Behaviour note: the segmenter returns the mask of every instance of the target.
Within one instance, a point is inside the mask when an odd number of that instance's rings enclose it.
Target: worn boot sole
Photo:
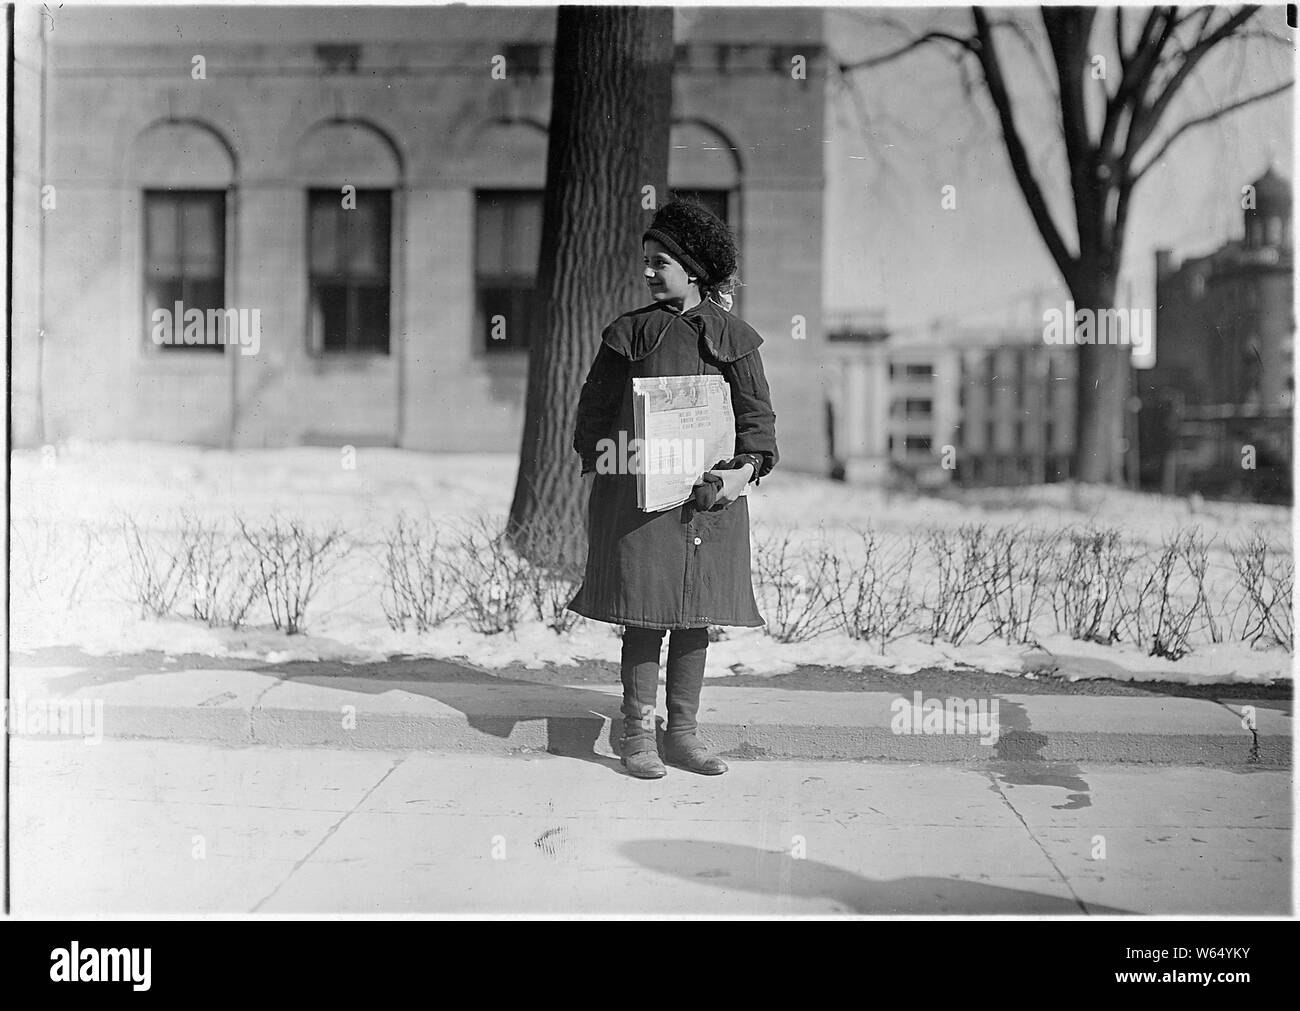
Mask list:
[[[621,763],[632,777],[644,779],[657,779],[666,776],[666,769],[662,761],[652,752],[639,752],[631,756],[621,758]],[[639,762],[635,760],[643,756],[647,756],[645,760]],[[630,764],[629,757],[633,760]]]
[[[665,756],[663,760],[666,765],[703,775],[713,776],[725,774],[729,769],[725,762],[715,756],[706,756],[702,761],[689,758],[677,758]]]

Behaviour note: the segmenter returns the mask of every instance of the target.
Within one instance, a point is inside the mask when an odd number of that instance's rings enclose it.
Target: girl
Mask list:
[[[674,199],[660,209],[643,237],[644,275],[653,303],[621,315],[603,330],[600,346],[579,397],[573,445],[580,457],[587,506],[588,550],[584,581],[568,608],[589,618],[625,626],[621,659],[624,727],[622,762],[633,777],[662,778],[667,763],[709,776],[727,772],[726,763],[709,753],[696,736],[696,718],[704,674],[709,625],[762,626],[752,587],[746,485],[769,473],[778,461],[774,412],[758,348],[763,338],[728,309],[737,259],[736,243],[725,223],[697,203]],[[603,446],[633,442],[632,378],[719,374],[728,382],[736,425],[735,456],[699,478],[721,488],[707,510],[692,500],[657,514],[638,509],[635,473],[597,470]],[[666,674],[667,720],[660,759],[654,717],[664,630],[670,630]]]

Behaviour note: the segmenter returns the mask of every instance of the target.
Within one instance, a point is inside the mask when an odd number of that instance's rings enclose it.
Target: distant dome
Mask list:
[[[1269,209],[1276,212],[1291,208],[1292,201],[1292,190],[1290,182],[1275,172],[1271,164],[1266,172],[1252,184],[1255,191],[1256,207],[1264,217]]]

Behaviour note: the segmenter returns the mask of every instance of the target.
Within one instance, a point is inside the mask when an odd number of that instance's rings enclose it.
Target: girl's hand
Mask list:
[[[722,487],[718,493],[715,505],[725,505],[735,501],[742,495],[753,474],[753,465],[747,463],[738,469],[722,470],[713,470],[706,472],[714,475],[722,480]]]

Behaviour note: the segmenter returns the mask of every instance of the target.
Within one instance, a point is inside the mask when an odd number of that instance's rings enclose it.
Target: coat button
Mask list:
[[[702,539],[698,537],[694,538],[694,545],[699,545],[702,543]]]

